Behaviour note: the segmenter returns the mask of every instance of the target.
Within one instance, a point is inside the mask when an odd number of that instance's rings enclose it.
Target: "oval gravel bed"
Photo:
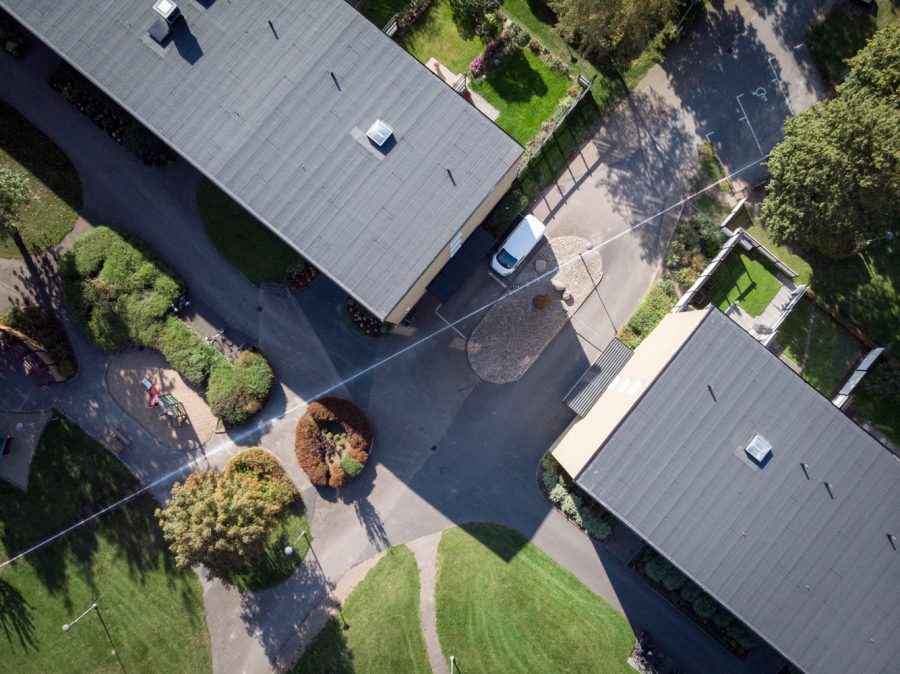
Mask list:
[[[472,332],[467,343],[467,355],[471,368],[485,381],[500,384],[516,381],[523,376],[565,324],[587,298],[602,278],[602,261],[598,250],[586,251],[587,239],[571,236],[555,237],[542,245],[526,262],[521,270],[514,275],[509,294],[491,308]],[[553,299],[548,309],[536,309],[533,304],[535,296],[544,294]],[[553,280],[563,283],[571,296],[568,302],[563,300],[563,295],[553,287]],[[543,260],[548,264],[544,273],[535,270],[537,260]],[[514,288],[523,288],[517,292],[513,292]]]

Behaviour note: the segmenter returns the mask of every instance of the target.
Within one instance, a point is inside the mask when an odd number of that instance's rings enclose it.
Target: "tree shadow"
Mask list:
[[[34,607],[30,605],[18,589],[0,577],[0,625],[11,647],[14,645],[14,638],[25,651],[38,648],[34,637],[34,623],[32,617]]]
[[[529,101],[534,98],[539,98],[547,94],[548,88],[540,73],[531,67],[522,49],[516,49],[507,54],[499,65],[489,71],[484,79],[506,103],[521,103]]]
[[[0,148],[27,170],[57,196],[77,212],[82,206],[82,189],[78,175],[70,159],[51,139],[41,132],[16,110],[4,101],[0,100]]]

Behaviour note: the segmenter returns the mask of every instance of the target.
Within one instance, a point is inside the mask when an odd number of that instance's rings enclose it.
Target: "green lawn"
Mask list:
[[[211,672],[210,647],[200,585],[193,572],[177,572],[153,515],[156,502],[146,493],[30,555],[0,573],[0,624],[4,628],[0,640],[0,670],[12,672],[120,672],[110,639],[129,674],[140,672]],[[139,488],[139,483],[116,458],[67,419],[49,422],[32,461],[27,495],[0,481],[0,558],[5,559]],[[90,612],[65,635],[60,628],[97,600],[101,613]],[[110,634],[105,634],[101,616]]]
[[[858,412],[889,438],[896,446],[900,446],[900,410],[895,399],[867,391],[864,384],[854,390],[854,399],[851,405],[852,410]]]
[[[559,101],[572,83],[568,76],[553,71],[527,47],[507,55],[496,68],[491,69],[480,84],[473,83],[472,88],[483,97],[501,113],[495,122],[520,143],[524,146],[539,131],[542,123],[551,117]]]
[[[440,543],[436,595],[437,627],[444,656],[455,655],[461,672],[529,672],[630,672],[626,661],[634,642],[633,633],[626,619],[567,571],[519,534],[502,526],[487,524],[469,524],[445,532]]]
[[[840,383],[844,380],[860,357],[859,344],[846,330],[818,308],[813,319],[812,334],[806,366],[800,375],[826,397],[832,397]],[[812,306],[811,302],[804,300],[797,305],[782,326],[776,339],[783,348],[786,355],[799,364],[803,362]]]
[[[365,0],[358,10],[380,29],[383,29],[391,17],[409,5],[409,0]]]
[[[294,504],[282,514],[279,524],[270,533],[267,545],[263,552],[244,567],[230,574],[228,580],[243,591],[254,592],[274,586],[291,576],[301,564],[309,549],[309,543],[305,537],[296,540],[304,530],[310,535],[307,514],[302,500],[298,497]],[[284,554],[284,548],[290,545],[294,550],[294,554],[290,556]]]
[[[391,548],[355,589],[343,607],[343,614],[349,627],[343,630],[341,619],[337,617],[331,619],[306,650],[292,671],[296,674],[405,673],[431,673],[423,636],[419,608],[420,589],[417,564],[411,551],[405,545]]]
[[[417,23],[412,26],[400,39],[401,45],[420,62],[425,63],[432,57],[437,59],[455,73],[461,74],[467,70],[472,59],[483,51],[484,44],[478,35],[467,35],[454,21],[449,0],[436,0]]]
[[[833,86],[841,83],[848,68],[845,61],[853,56],[861,49],[876,30],[900,17],[900,4],[893,0],[878,0],[876,4],[868,7],[855,0],[840,0],[832,9],[822,22],[809,29],[805,42],[825,82]]]
[[[736,247],[723,261],[713,275],[714,284],[709,293],[709,301],[724,312],[731,303],[736,303],[751,316],[759,316],[773,299],[782,285],[777,278],[755,257]]]
[[[18,232],[30,252],[40,252],[60,242],[72,229],[82,202],[81,184],[77,172],[69,159],[52,141],[9,105],[0,100],[0,168],[8,168],[25,173],[29,184],[30,202],[22,207],[18,223]],[[21,259],[22,255],[12,238],[0,236],[0,257]]]
[[[199,185],[197,193],[197,207],[208,237],[224,257],[247,277],[254,284],[265,282],[281,283],[286,281],[288,269],[299,259],[299,255],[270,230],[254,218],[210,181],[204,178]]]

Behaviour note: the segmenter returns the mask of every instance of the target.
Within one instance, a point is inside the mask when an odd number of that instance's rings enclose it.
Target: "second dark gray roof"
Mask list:
[[[146,34],[155,17],[152,0],[81,0],[76,4],[53,0],[0,0],[1,5],[205,174],[380,318],[396,305],[520,156],[523,148],[342,0],[247,0],[204,3],[182,0],[179,5],[185,18],[164,50]],[[363,135],[378,117],[395,129],[396,144],[386,153],[378,152]]]
[[[789,659],[808,672],[896,672],[900,654],[900,542],[890,543],[889,532],[900,538],[900,461],[721,312],[713,308],[579,476],[576,482]],[[757,432],[773,445],[771,460],[759,468],[742,450]]]

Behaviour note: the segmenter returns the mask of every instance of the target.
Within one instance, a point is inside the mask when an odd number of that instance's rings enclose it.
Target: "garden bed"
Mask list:
[[[617,333],[616,338],[633,350],[650,334],[675,305],[676,301],[675,287],[671,280],[664,277],[655,283],[644,297],[641,303],[623,327]]]
[[[348,297],[345,303],[345,314],[354,329],[366,336],[376,338],[388,333],[390,330],[390,324],[381,321],[373,315],[352,298]]]
[[[90,118],[95,125],[103,130],[118,143],[122,145],[149,166],[164,166],[174,161],[177,157],[176,153],[105,94],[70,66],[64,62],[48,77],[48,83],[52,89]]]
[[[113,354],[133,345],[143,345],[158,349],[176,372],[192,385],[205,388],[207,401],[213,413],[227,424],[236,425],[244,422],[260,410],[268,399],[273,383],[273,373],[265,359],[257,353],[241,352],[231,363],[169,312],[182,293],[182,282],[151,253],[135,240],[123,236],[106,227],[99,227],[79,237],[61,260],[59,265],[63,296],[74,320],[101,349]]]
[[[697,585],[648,545],[635,557],[630,566],[639,573],[661,594],[736,656],[742,660],[761,643],[759,637]]]
[[[595,540],[603,542],[611,536],[616,525],[615,518],[579,487],[574,482],[562,468],[549,451],[542,457],[539,469],[539,484],[543,493],[559,512]]]
[[[363,412],[350,401],[337,398],[323,398],[309,404],[307,411],[298,422],[295,437],[295,451],[298,462],[314,485],[320,486],[341,487],[353,480],[363,471],[372,450],[373,438],[372,430]]]

